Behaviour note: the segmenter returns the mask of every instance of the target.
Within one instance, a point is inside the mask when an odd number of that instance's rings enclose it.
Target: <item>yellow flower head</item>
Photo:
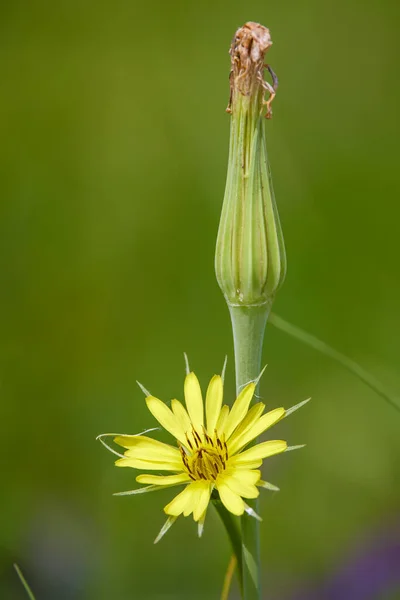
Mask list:
[[[258,517],[242,498],[256,498],[259,494],[259,487],[277,490],[278,488],[262,480],[259,468],[265,458],[291,449],[284,440],[267,441],[244,449],[257,437],[303,403],[287,411],[283,408],[277,408],[263,415],[265,406],[261,401],[249,408],[256,386],[256,381],[245,386],[230,409],[228,405],[223,405],[223,378],[217,374],[211,379],[206,393],[205,410],[199,382],[195,374],[191,372],[186,375],[184,386],[186,409],[181,402],[175,399],[171,403],[171,409],[159,399],[151,395],[146,396],[147,407],[160,424],[176,439],[177,446],[166,444],[144,435],[117,435],[114,439],[115,443],[125,448],[125,452],[115,464],[120,467],[129,467],[146,471],[163,471],[173,473],[164,475],[142,473],[136,477],[136,481],[148,486],[120,494],[125,495],[159,490],[168,487],[185,485],[185,489],[163,508],[169,517],[156,540],[158,541],[181,514],[188,516],[192,514],[194,519],[199,525],[199,536],[202,532],[205,516],[212,492],[216,490],[225,508],[235,515],[242,515],[246,510],[250,515]]]

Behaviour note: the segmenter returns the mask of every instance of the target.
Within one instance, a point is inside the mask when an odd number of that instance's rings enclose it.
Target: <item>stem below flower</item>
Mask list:
[[[240,588],[243,593],[242,564],[242,545],[240,531],[237,524],[237,518],[225,508],[220,499],[216,497],[212,501],[224,525],[229,537],[233,551],[236,557],[237,563],[237,570]]]
[[[245,307],[229,305],[233,330],[237,395],[248,382],[256,379],[260,373],[263,342],[265,329],[271,305],[267,303],[261,306],[251,306]],[[245,513],[241,518],[242,538],[242,564],[243,592],[242,596],[244,600],[261,600],[260,572],[259,531],[259,524],[257,520]],[[257,512],[257,500],[247,502]]]

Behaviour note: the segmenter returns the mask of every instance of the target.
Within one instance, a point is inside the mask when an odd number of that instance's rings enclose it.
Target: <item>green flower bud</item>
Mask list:
[[[217,280],[229,305],[246,307],[250,306],[271,305],[277,291],[283,282],[286,270],[286,258],[283,238],[273,191],[266,146],[264,111],[267,107],[266,117],[270,118],[272,114],[270,105],[275,95],[278,80],[269,66],[264,64],[264,55],[272,43],[268,29],[256,23],[250,22],[237,30],[230,49],[231,61],[230,83],[231,89],[230,101],[227,111],[231,113],[230,144],[226,187],[216,247],[215,267]],[[265,67],[272,74],[273,87],[263,79]],[[265,100],[265,92],[269,92],[269,100]]]

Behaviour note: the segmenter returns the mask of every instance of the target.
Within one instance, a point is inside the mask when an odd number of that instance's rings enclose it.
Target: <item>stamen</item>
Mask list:
[[[204,426],[205,425],[202,425],[203,433],[204,436],[207,442],[212,444],[212,440],[209,435],[208,435]]]
[[[219,474],[225,470],[228,457],[228,448],[223,436],[221,441],[217,434],[215,440],[210,437],[203,427],[203,441],[200,434],[192,427],[192,441],[189,440],[188,433],[186,436],[192,454],[183,446],[179,444],[183,465],[191,480],[201,480],[215,482]]]
[[[224,441],[225,455],[225,459],[227,462],[228,458],[228,450],[226,442]]]
[[[217,463],[215,462],[213,463],[212,463],[214,479],[218,476],[219,472],[219,467]]]
[[[197,431],[193,428],[193,433],[194,435],[197,439],[200,445],[201,445],[202,441],[200,436]]]

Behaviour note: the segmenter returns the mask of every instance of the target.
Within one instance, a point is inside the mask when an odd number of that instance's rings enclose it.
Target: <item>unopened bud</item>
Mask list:
[[[237,30],[231,46],[230,101],[227,111],[231,113],[230,146],[226,187],[217,241],[215,263],[217,280],[228,303],[235,306],[257,306],[271,303],[285,276],[286,268],[285,248],[272,186],[266,148],[264,113],[267,118],[271,117],[271,103],[275,95],[278,80],[269,66],[264,64],[265,53],[272,43],[268,29],[256,23],[249,22]],[[264,78],[265,67],[272,74],[273,87]],[[266,91],[270,97],[265,100]]]

